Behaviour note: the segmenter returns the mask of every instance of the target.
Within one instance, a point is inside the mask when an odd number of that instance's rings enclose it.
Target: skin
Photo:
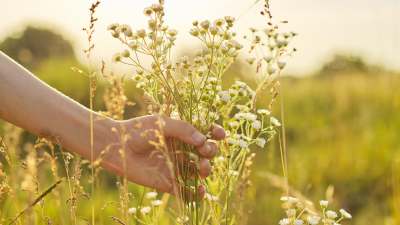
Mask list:
[[[75,152],[87,159],[91,160],[90,127],[90,110],[52,88],[38,79],[32,74],[0,51],[0,119],[4,120],[39,136],[41,131],[46,130],[60,137],[63,147]],[[121,143],[118,136],[110,130],[114,127],[120,135],[123,126],[127,132],[135,129],[135,133],[131,131],[124,147],[126,154],[126,176],[129,181],[175,195],[178,195],[170,183],[156,177],[150,167],[169,179],[171,175],[164,159],[156,156],[160,153],[150,156],[156,148],[148,143],[152,140],[157,141],[153,131],[144,136],[139,135],[145,131],[151,129],[160,129],[156,123],[160,115],[140,117],[124,121],[117,121],[107,118],[93,122],[94,142],[93,159],[98,158],[101,151],[107,148],[111,143]],[[202,157],[199,161],[199,173],[201,178],[205,178],[211,174],[211,166],[208,160],[216,156],[218,149],[215,143],[207,141],[205,136],[195,129],[190,123],[174,119],[161,115],[166,125],[161,129],[167,144],[174,138],[196,147]],[[121,144],[114,144],[110,149],[101,162],[100,166],[107,170],[120,176],[124,176],[122,159],[119,152],[122,148]],[[213,140],[222,140],[225,136],[224,129],[215,124],[211,129]],[[204,186],[199,185],[199,198],[203,197],[205,193]],[[93,111],[93,120],[100,115]],[[134,128],[138,123],[142,124],[138,130]],[[169,153],[173,153],[169,147]]]

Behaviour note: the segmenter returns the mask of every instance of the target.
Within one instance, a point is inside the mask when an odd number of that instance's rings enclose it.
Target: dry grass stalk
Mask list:
[[[76,201],[78,197],[84,197],[88,199],[88,200],[92,200],[91,199],[88,194],[84,192],[83,188],[80,184],[79,178],[81,177],[81,171],[82,173],[81,164],[82,160],[80,158],[75,166],[75,173],[72,177],[71,179],[74,183],[73,196],[66,200],[67,205],[70,201],[71,203],[71,213],[75,215],[76,206],[75,205]]]
[[[237,190],[239,202],[239,209],[237,209],[239,216],[239,220],[241,224],[245,224],[245,221],[243,217],[243,207],[244,199],[243,195],[244,191],[252,185],[251,181],[249,180],[251,172],[250,167],[252,164],[253,163],[252,160],[255,156],[257,154],[253,153],[249,156],[248,156],[244,164],[243,171],[240,182],[238,186],[238,190]]]
[[[112,219],[110,220],[116,221],[120,224],[125,225],[125,223],[124,223],[119,219],[115,217],[111,216],[108,216]]]

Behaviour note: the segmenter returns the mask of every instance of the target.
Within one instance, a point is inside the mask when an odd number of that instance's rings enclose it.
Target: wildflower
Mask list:
[[[172,67],[172,62],[171,61],[167,61],[164,65],[164,68],[167,69],[171,69]]]
[[[198,49],[196,50],[195,51],[195,55],[198,56],[202,57],[203,55],[203,49]]]
[[[137,84],[136,87],[139,88],[144,88],[145,84],[141,82]]]
[[[288,217],[293,216],[295,215],[296,211],[295,209],[290,209],[290,212],[289,210],[285,210],[286,213]]]
[[[153,200],[155,201],[151,201],[151,203],[152,205],[157,207],[162,205],[164,203],[160,200]]]
[[[133,41],[128,44],[133,50],[136,50],[140,45],[140,43],[136,41]]]
[[[157,192],[149,192],[146,194],[146,198],[151,199],[155,199],[157,195]]]
[[[256,140],[256,144],[262,148],[264,148],[266,142],[264,138],[257,138]]]
[[[192,24],[194,25],[192,26],[197,26],[198,25],[198,21],[194,21]]]
[[[161,45],[163,42],[163,37],[157,37],[155,38],[155,42],[157,45]]]
[[[226,138],[226,141],[229,146],[233,146],[235,144],[236,140],[232,138]]]
[[[296,220],[292,223],[295,225],[303,225],[304,224],[303,220]]]
[[[153,29],[157,26],[157,21],[153,19],[150,19],[148,22],[149,27]]]
[[[226,32],[225,34],[224,32],[224,39],[226,40],[230,40],[232,38],[232,34],[230,32]]]
[[[284,45],[284,41],[277,41],[276,43],[278,48],[282,47]]]
[[[307,200],[305,201],[306,205],[310,205],[309,206],[313,205],[313,203]]]
[[[147,37],[146,36],[146,31],[143,29],[139,29],[141,30],[137,30],[137,35],[141,38]]]
[[[223,30],[219,30],[218,33],[219,36],[222,37],[224,36],[225,32]]]
[[[238,171],[230,170],[229,171],[229,175],[237,176],[239,174]]]
[[[206,20],[200,23],[201,28],[202,26],[206,31],[210,26],[210,22],[207,20]]]
[[[199,35],[199,30],[196,28],[192,28],[189,32],[190,34],[196,37]]]
[[[230,95],[226,93],[227,94],[223,94],[221,97],[221,101],[225,103],[228,103],[229,102],[231,97],[230,96]]]
[[[225,45],[221,45],[220,48],[220,49],[222,53],[223,54],[224,54],[228,53],[229,49],[230,48]]]
[[[147,206],[140,209],[141,214],[142,213],[145,214],[149,214],[151,210],[151,207]]]
[[[130,56],[130,52],[129,51],[125,49],[121,54],[122,56],[126,58]]]
[[[241,88],[238,90],[238,95],[242,97],[246,95],[247,93],[247,91],[245,89]]]
[[[328,219],[324,219],[321,221],[325,224],[329,224],[330,225],[334,223],[336,221]]]
[[[223,163],[224,161],[225,160],[223,156],[220,156],[214,159],[215,164],[216,163]]]
[[[213,27],[213,26],[209,28],[210,33],[211,33],[214,37],[217,33],[218,35],[219,29],[218,27]]]
[[[273,35],[274,29],[270,28],[265,29],[263,31],[270,37]]]
[[[242,49],[244,46],[241,44],[238,43],[235,45],[235,49],[238,50]]]
[[[276,69],[271,67],[272,68],[268,68],[268,73],[270,74],[274,74],[276,71]]]
[[[132,215],[132,214],[136,214],[137,209],[134,207],[130,208],[129,207],[128,213]]]
[[[250,123],[253,123],[255,120],[256,122],[257,116],[251,113],[246,113],[245,116],[246,120]]]
[[[146,7],[143,11],[143,12],[146,16],[150,16],[153,12],[152,8],[148,7]]]
[[[117,23],[112,23],[114,24],[110,24],[107,28],[107,30],[111,30],[115,31],[119,26],[119,24]]]
[[[256,96],[256,92],[254,91],[249,91],[249,96],[248,96],[250,100],[254,100],[255,96]]]
[[[261,125],[260,121],[253,121],[255,122],[251,123],[251,126],[254,131],[258,131],[261,127]]]
[[[115,38],[119,38],[120,34],[118,30],[114,31],[111,31],[112,36]]]
[[[239,81],[236,81],[236,85],[239,87],[243,87],[242,88],[246,87],[247,84],[243,82]]]
[[[238,143],[237,143],[240,148],[247,148],[248,146],[248,144],[246,142],[242,140],[238,140]]]
[[[241,137],[241,135],[239,134],[234,134],[233,137],[234,139],[239,140]]]
[[[137,68],[136,71],[139,75],[142,75],[144,72],[145,71],[141,68]]]
[[[280,126],[281,125],[278,120],[273,117],[271,117],[270,120],[271,125],[274,126]]]
[[[180,61],[185,64],[188,62],[188,56],[186,55],[182,57],[181,56]]]
[[[229,93],[231,97],[233,97],[237,95],[238,91],[237,91],[233,89],[229,89]]]
[[[120,53],[115,53],[112,58],[112,62],[116,63],[121,61],[122,56],[121,55]]]
[[[175,29],[170,29],[167,31],[168,32],[166,33],[172,37],[176,36],[178,33],[179,32]]]
[[[264,60],[269,63],[272,59],[272,57],[270,56],[266,56],[262,58],[264,59]]]
[[[162,11],[163,10],[163,6],[162,6],[158,4],[153,4],[152,3],[151,8],[154,12]]]
[[[137,34],[138,33],[133,33],[131,39],[137,40],[139,37]]]
[[[277,46],[274,44],[269,44],[268,46],[272,52],[272,50]]]
[[[316,216],[312,216],[314,217],[307,217],[307,222],[311,225],[315,225],[319,223],[320,217]]]
[[[134,36],[133,35],[133,33],[131,29],[128,29],[124,31],[125,36],[130,37]]]
[[[339,210],[342,215],[342,217],[351,219],[353,217],[343,209],[341,209]]]
[[[215,77],[209,77],[208,79],[208,83],[212,84],[216,84],[217,80],[217,78]]]
[[[168,40],[172,42],[176,40],[176,37],[172,37],[170,36],[166,38],[168,39]]]
[[[262,115],[263,116],[269,115],[270,113],[270,111],[268,111],[270,110],[260,109],[256,112]]]
[[[230,16],[225,16],[224,18],[227,23],[233,23],[235,20],[235,18]]]
[[[142,77],[141,76],[136,74],[137,75],[132,75],[132,77],[131,78],[136,81],[139,81]]]
[[[285,219],[280,220],[278,224],[281,225],[290,225],[291,224],[291,220],[289,218],[285,218]]]
[[[231,134],[232,133],[228,130],[225,131],[226,135],[226,136],[230,136]]]
[[[286,63],[284,62],[279,62],[278,60],[278,65],[280,69],[283,69],[285,67]]]
[[[245,118],[245,114],[243,113],[237,113],[235,116],[236,118],[240,120]]]
[[[163,26],[159,29],[164,32],[168,30],[169,27],[167,26]]]
[[[328,218],[332,220],[337,217],[337,213],[333,211],[327,211],[326,214],[328,217]]]
[[[119,28],[120,32],[124,32],[128,30],[130,30],[130,26],[126,24],[122,24],[124,25],[120,25]]]
[[[204,66],[199,66],[197,69],[198,76],[201,77],[202,77],[205,71],[206,70]]]
[[[322,200],[321,199],[320,204],[322,208],[326,208],[328,205],[328,201]],[[272,117],[271,116],[271,118],[272,118]]]

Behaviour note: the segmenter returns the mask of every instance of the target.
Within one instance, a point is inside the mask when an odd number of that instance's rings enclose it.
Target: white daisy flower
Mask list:
[[[271,125],[274,126],[281,126],[281,125],[278,120],[273,117],[271,117],[270,120]]]
[[[311,225],[317,225],[319,223],[320,219],[320,217],[316,216],[312,216],[314,217],[307,217],[307,222]]]
[[[239,174],[238,171],[230,170],[229,171],[229,175],[237,176]]]
[[[168,35],[172,37],[176,36],[178,33],[179,32],[175,29],[169,29],[167,32]]]
[[[239,139],[237,143],[240,148],[247,148],[248,146],[249,145],[245,142],[246,141],[240,140]]]
[[[303,220],[296,220],[292,223],[295,225],[303,225],[304,224]]]
[[[255,60],[254,56],[253,58],[247,58],[245,59],[251,66]]]
[[[146,198],[151,199],[155,199],[157,195],[157,192],[149,192],[146,194]]]
[[[245,116],[246,120],[250,123],[253,123],[255,120],[256,122],[257,116],[251,113],[246,113]]]
[[[223,163],[225,159],[223,156],[220,156],[214,159],[215,164],[216,163]]]
[[[233,129],[237,129],[239,127],[239,123],[236,121],[232,122],[231,121],[230,125],[232,128]]]
[[[283,69],[285,67],[286,63],[284,62],[280,62],[279,60],[278,65],[280,69]]]
[[[322,200],[319,202],[322,208],[326,208],[327,207],[329,202],[324,200]]]
[[[265,109],[260,109],[256,112],[264,116],[271,114],[270,113],[270,111]]]
[[[328,218],[332,220],[337,217],[337,213],[333,211],[327,211],[326,214],[328,217]]]
[[[151,203],[152,205],[158,207],[156,206],[160,206],[164,203],[160,200],[153,200],[155,201],[151,201]]]
[[[140,209],[141,214],[142,213],[145,214],[149,214],[151,210],[151,207],[149,206],[147,206]]]
[[[238,119],[241,120],[245,118],[245,113],[238,113],[234,116]]]
[[[343,209],[340,209],[340,212],[344,218],[348,218],[350,219],[353,217]]]
[[[281,225],[290,225],[291,224],[291,220],[289,218],[285,218],[285,219],[280,220],[278,224]]]
[[[137,209],[134,207],[130,208],[129,207],[128,213],[131,214],[136,214]]]
[[[263,148],[264,148],[266,141],[264,138],[257,138],[256,143],[257,145]]]

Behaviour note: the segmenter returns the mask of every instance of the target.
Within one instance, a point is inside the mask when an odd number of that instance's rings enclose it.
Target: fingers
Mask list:
[[[198,150],[200,154],[201,155],[205,158],[208,159],[212,159],[216,156],[218,152],[218,148],[216,144],[217,143],[211,142],[205,142],[207,143],[200,147],[199,146]]]
[[[216,124],[214,124],[211,129],[211,133],[212,133],[211,139],[219,141],[225,138],[226,134],[225,130],[220,126]]]
[[[195,128],[188,122],[180,120],[175,120],[163,115],[162,118],[165,122],[166,124],[164,127],[163,131],[165,136],[168,137],[177,138],[182,141],[193,146],[200,147],[198,146],[203,146],[206,142],[206,137]]]

